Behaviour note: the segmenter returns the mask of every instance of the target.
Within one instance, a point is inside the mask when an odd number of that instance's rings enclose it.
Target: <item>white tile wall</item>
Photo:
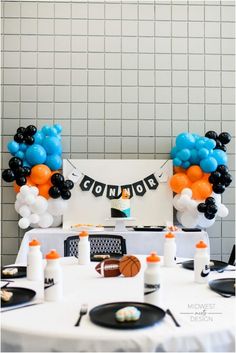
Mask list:
[[[99,2],[2,1],[3,31],[3,97],[3,139],[2,168],[6,168],[9,156],[6,150],[6,144],[18,126],[34,123],[39,127],[57,121],[63,125],[63,140],[64,156],[74,158],[167,158],[175,136],[185,130],[202,134],[211,128],[217,131],[228,130],[234,136],[235,107],[234,90],[235,81],[234,70],[234,39],[235,35],[234,12],[234,1],[217,1],[204,3],[204,1],[174,2],[163,1],[149,2],[122,1]],[[2,195],[2,236],[3,263],[13,262],[23,234],[17,227],[18,218],[13,206],[15,195],[10,185],[4,184]],[[233,185],[224,193],[223,200],[230,210],[229,216],[223,222],[219,219],[209,231],[213,255],[218,258],[227,259],[235,237]],[[235,168],[234,138],[229,148],[229,166],[233,175]]]

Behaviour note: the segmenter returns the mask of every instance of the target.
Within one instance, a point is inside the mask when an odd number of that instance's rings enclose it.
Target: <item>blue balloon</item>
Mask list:
[[[200,166],[202,170],[206,173],[210,173],[215,171],[216,170],[218,165],[216,159],[212,157],[207,157],[209,158],[202,159],[200,163]]]
[[[198,140],[200,137],[200,135],[193,133],[192,132],[192,136],[196,139],[194,140]]]
[[[188,161],[186,161],[182,163],[182,167],[185,169],[188,169],[186,168],[190,167],[190,162]]]
[[[191,153],[189,161],[191,165],[198,165],[199,163],[199,159],[198,152],[195,148],[190,150],[190,155]]]
[[[209,153],[209,152],[207,148],[202,148],[198,151],[198,155],[200,159],[204,159],[208,157]]]
[[[42,164],[45,162],[47,155],[45,150],[42,146],[37,144],[33,144],[27,149],[26,154],[26,159],[28,163],[32,166],[33,166],[37,164]]]
[[[48,133],[49,136],[57,136],[58,132],[57,132],[56,128],[52,127],[50,127],[50,129]]]
[[[227,155],[225,152],[219,149],[215,149],[214,151],[213,149],[212,158],[213,156],[216,160],[219,166],[220,165],[227,165],[228,160]]]
[[[48,155],[49,154],[57,154],[61,153],[61,144],[57,137],[51,136],[46,136],[44,139],[42,144]]]
[[[41,131],[37,131],[35,135],[34,136],[35,144],[37,144],[41,145],[43,141],[44,137],[43,133]]]
[[[8,150],[11,154],[15,154],[19,149],[19,143],[18,143],[15,141],[11,141],[7,144],[7,148]]]
[[[204,147],[205,143],[203,139],[204,138],[200,138],[196,141],[195,148],[199,150],[200,149]]]
[[[20,150],[24,152],[26,151],[28,147],[25,143],[21,143],[20,146]]]
[[[57,131],[57,133],[61,133],[62,130],[62,126],[59,124],[54,124],[54,127]]]
[[[15,157],[17,157],[23,160],[24,158],[24,154],[25,156],[24,152],[19,150],[15,155]]]
[[[177,151],[178,151],[176,146],[174,147],[172,147],[170,154],[172,159],[176,157]]]
[[[173,165],[176,166],[181,166],[182,162],[179,158],[174,158],[173,161]]]
[[[212,139],[207,139],[207,140],[204,145],[204,147],[208,149],[209,150],[210,150],[214,149],[216,145],[216,141]]]
[[[48,125],[44,125],[42,128],[42,132],[46,137],[48,135],[50,130],[50,126]]]
[[[195,139],[192,134],[188,133],[189,132],[185,132],[180,134],[176,137],[176,145],[179,150],[186,148],[189,149],[193,148],[195,143]]]
[[[45,164],[52,170],[56,170],[60,169],[62,165],[62,161],[61,157],[57,154],[52,154],[47,156]]]
[[[190,150],[185,148],[186,149],[183,149],[177,153],[177,157],[181,159],[183,161],[187,161],[190,157],[191,155]]]
[[[23,160],[23,166],[26,167],[30,167],[31,169],[31,165],[25,160]]]

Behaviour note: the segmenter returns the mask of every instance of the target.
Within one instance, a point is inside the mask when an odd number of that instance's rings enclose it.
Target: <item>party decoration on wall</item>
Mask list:
[[[185,132],[180,134],[176,138],[176,145],[172,148],[171,153],[173,160],[175,174],[170,178],[169,183],[171,188],[176,194],[173,199],[173,204],[177,212],[177,220],[184,226],[189,228],[198,226],[206,228],[213,225],[217,216],[225,218],[228,214],[228,209],[221,202],[221,195],[233,180],[228,170],[227,163],[226,144],[230,143],[231,137],[229,133],[223,132],[218,135],[215,131],[208,131],[203,138],[198,135]]]
[[[68,206],[67,201],[71,196],[71,190],[75,184],[70,180],[64,180],[63,176],[58,170],[61,166],[62,162],[61,157],[62,150],[61,145],[61,133],[62,129],[60,125],[56,124],[52,126],[45,125],[40,131],[33,125],[18,128],[14,136],[14,140],[9,142],[7,146],[8,150],[13,156],[9,161],[9,168],[3,171],[2,177],[5,182],[14,182],[13,186],[17,195],[16,197],[15,208],[21,217],[18,224],[20,228],[27,229],[29,226],[45,228],[52,226],[60,226],[63,213]],[[57,200],[53,200],[56,196]]]
[[[135,193],[136,196],[142,196],[146,193],[147,189],[154,190],[158,187],[159,183],[154,173],[137,182],[131,184],[123,185],[107,185],[104,183],[96,181],[89,176],[85,175],[80,183],[80,187],[82,191],[91,191],[95,197],[99,197],[103,196],[105,189],[106,191],[106,198],[111,199],[118,198],[122,191],[124,189],[128,190],[131,199]]]

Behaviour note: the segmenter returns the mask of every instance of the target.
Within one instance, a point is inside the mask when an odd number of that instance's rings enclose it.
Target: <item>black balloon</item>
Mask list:
[[[219,165],[217,168],[217,171],[222,174],[224,174],[228,173],[229,170],[227,166],[223,165]]]
[[[197,208],[199,212],[204,213],[206,212],[206,207],[205,203],[202,203],[198,204]]]
[[[70,199],[71,195],[71,192],[68,190],[63,190],[62,189],[61,194],[62,199],[66,200]]]
[[[69,190],[73,189],[74,185],[73,181],[71,180],[65,180],[64,183],[65,188],[69,189]]]
[[[220,147],[218,148],[225,152],[227,151],[227,149],[225,145],[223,145]]]
[[[3,171],[2,174],[2,179],[6,182],[11,182],[15,180],[15,176],[13,171],[11,169],[7,169]]]
[[[23,143],[24,141],[24,135],[22,133],[18,133],[14,135],[14,141],[18,142],[19,143]]]
[[[37,128],[33,125],[30,125],[26,127],[25,132],[25,136],[32,136],[37,132]]]
[[[220,137],[218,137],[222,144],[228,144],[231,140],[231,135],[227,132],[223,132],[218,136]]]
[[[21,176],[21,177],[16,178],[16,183],[18,186],[22,186],[26,184],[27,180],[25,176]]]
[[[34,137],[29,135],[25,136],[25,143],[28,145],[32,145],[34,142]]]
[[[61,195],[61,193],[58,187],[56,186],[52,186],[49,190],[49,195],[54,199],[59,198]]]
[[[24,167],[24,176],[29,176],[31,173],[31,168],[29,167]]]
[[[205,218],[206,218],[210,220],[214,218],[215,216],[215,215],[211,213],[207,213],[207,212],[204,214]]]
[[[217,138],[216,143],[215,149],[221,149],[222,148],[222,144]]]
[[[231,184],[232,180],[233,180],[231,174],[227,173],[228,174],[222,175],[221,182],[221,183],[227,187]]]
[[[225,186],[221,184],[215,184],[217,185],[213,185],[213,191],[217,194],[222,194],[225,190]]]
[[[22,177],[23,176],[27,176],[25,175],[25,171],[24,167],[20,167],[16,169],[14,173],[15,173],[16,178]]]
[[[214,184],[219,182],[221,179],[221,173],[217,171],[213,171],[215,172],[212,172],[208,179],[210,183]]]
[[[12,157],[9,161],[9,165],[10,169],[14,170],[12,171],[16,170],[20,167],[21,167],[23,163],[21,159],[17,157]]]
[[[205,202],[207,206],[208,205],[215,205],[215,199],[213,197],[210,197],[206,198]]]
[[[25,127],[20,127],[17,129],[17,133],[24,134],[25,131]]]
[[[206,213],[212,214],[216,214],[218,210],[217,206],[215,205],[208,205],[207,208]]]
[[[64,179],[63,175],[59,173],[56,173],[52,175],[51,180],[52,184],[59,187],[62,186],[60,187],[64,186],[62,184],[64,183]]]
[[[216,140],[218,137],[217,133],[214,131],[208,131],[205,135],[205,137],[209,137],[208,138]]]

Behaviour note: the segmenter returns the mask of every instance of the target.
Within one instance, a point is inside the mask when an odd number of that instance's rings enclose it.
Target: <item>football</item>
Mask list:
[[[120,275],[121,274],[119,266],[119,261],[118,259],[110,258],[111,259],[106,259],[96,265],[95,270],[101,275],[105,277],[115,277]]]

